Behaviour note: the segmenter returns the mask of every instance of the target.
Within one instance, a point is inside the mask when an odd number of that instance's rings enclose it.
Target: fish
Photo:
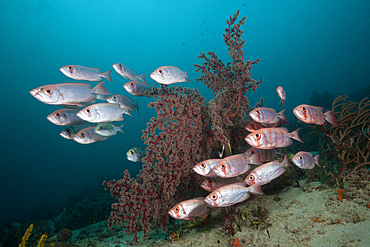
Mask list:
[[[278,156],[279,152],[275,149],[263,149],[251,148],[244,152],[245,159],[246,158],[248,158],[255,154],[257,154],[262,162],[270,161],[278,159]]]
[[[187,72],[184,72],[177,67],[171,66],[162,66],[151,73],[150,78],[159,83],[162,84],[168,85],[180,82],[187,82],[187,78],[191,83],[191,81],[187,75]]]
[[[79,132],[79,131],[88,127],[93,127],[90,125],[75,125],[67,128],[60,132],[60,134],[63,138],[68,139],[73,139],[74,135]]]
[[[276,89],[276,92],[280,99],[281,108],[282,107],[283,107],[284,102],[285,104],[286,98],[286,94],[284,88],[282,86],[278,86]]]
[[[137,73],[126,66],[120,63],[116,63],[112,65],[115,71],[123,77],[130,80],[136,80],[138,79],[144,82],[146,82],[145,76],[147,75],[145,74],[137,75]]]
[[[94,127],[89,127],[81,130],[77,133],[74,135],[73,140],[81,144],[89,144],[94,143],[98,141],[101,141],[109,139],[110,137],[98,135],[95,131],[95,127],[93,126]]]
[[[140,162],[145,155],[145,153],[142,149],[135,147],[133,148],[131,148],[128,152],[127,150],[126,156],[127,154],[127,159],[132,162]]]
[[[91,88],[91,84],[83,83],[66,83],[47,85],[36,88],[30,91],[30,94],[38,100],[44,103],[53,105],[74,106],[82,106],[86,103],[90,103],[98,99],[105,99],[105,96],[110,94],[104,86],[104,82],[100,82],[93,88]]]
[[[276,110],[272,108],[268,108],[260,107],[252,110],[249,114],[249,116],[253,121],[264,124],[271,124],[278,123],[282,120],[285,123],[289,123],[287,119],[284,114],[285,110],[285,109],[281,111],[278,113],[276,113]]]
[[[144,96],[144,93],[147,91],[151,91],[151,87],[148,83],[137,81],[132,81],[125,83],[123,86],[124,89],[129,93],[136,96]]]
[[[312,124],[320,125],[324,125],[326,121],[330,123],[335,126],[339,126],[334,115],[332,110],[330,110],[324,113],[324,109],[323,107],[307,105],[306,104],[302,104],[293,109],[293,114],[300,120],[305,123]]]
[[[259,159],[258,155],[254,155],[247,159],[244,158],[244,154],[239,154],[235,155],[229,156],[223,159],[214,167],[212,171],[219,177],[225,178],[236,177],[249,171],[251,167],[250,164],[262,164],[260,160]]]
[[[246,184],[251,185],[258,183],[262,185],[267,184],[281,175],[286,171],[286,166],[291,166],[287,155],[285,155],[284,158],[283,162],[280,163],[279,160],[272,161],[264,164],[256,168],[250,172],[247,176],[244,181]]]
[[[108,136],[117,135],[118,130],[124,134],[122,128],[124,125],[124,124],[118,127],[110,123],[100,123],[96,126],[95,131],[96,133],[103,136]]]
[[[47,116],[47,120],[56,125],[63,126],[73,125],[86,123],[85,121],[80,118],[75,114],[77,114],[79,110],[75,109],[59,109],[61,110],[57,110]]]
[[[108,99],[106,99],[108,103],[114,103],[119,104],[121,108],[129,110],[137,110],[138,114],[140,114],[139,111],[139,102],[134,103],[136,102],[131,98],[126,96],[115,94],[117,95],[113,95],[106,98]],[[130,115],[132,114],[127,113]]]
[[[64,66],[59,69],[64,75],[70,78],[77,80],[98,81],[102,81],[102,77],[106,78],[107,79],[112,82],[111,75],[111,70],[101,73],[99,68],[93,68],[76,65],[66,65],[68,66]]]
[[[319,155],[317,155],[314,157],[313,158],[313,154],[304,151],[300,151],[293,156],[292,161],[294,164],[300,168],[305,169],[313,169],[315,166],[315,164],[319,166],[320,168],[319,161]]]
[[[250,121],[245,128],[247,130],[250,132],[253,132],[263,128],[268,128],[279,127],[280,125],[280,123],[266,124],[262,124],[254,121]]]
[[[234,204],[242,202],[246,200],[250,197],[250,193],[263,195],[264,194],[261,189],[260,183],[256,183],[249,187],[246,187],[239,184],[235,184],[227,185],[217,189],[208,195],[204,200],[210,207],[226,207],[234,205]]]
[[[197,217],[202,217],[204,221],[205,220],[208,214],[208,209],[207,205],[204,200],[204,197],[200,197],[188,200],[179,203],[169,210],[168,213],[170,216],[176,219],[180,219],[190,221],[194,220]]]
[[[125,110],[121,108],[120,108],[119,104],[103,103],[97,103],[99,104],[94,104],[87,107],[81,110],[77,113],[77,116],[86,121],[93,123],[111,122],[114,121],[123,121],[124,119],[122,115],[123,114]]]
[[[277,128],[266,128],[255,131],[249,134],[245,139],[248,144],[255,148],[262,149],[272,149],[282,147],[286,147],[292,144],[291,138],[303,143],[303,142],[298,135],[299,128],[291,133],[288,133],[288,129],[281,127]]]
[[[211,192],[219,188],[230,184],[241,183],[240,185],[246,185],[244,181],[240,182],[237,178],[219,178],[215,177],[217,178],[208,178],[202,182],[201,187],[207,191]]]
[[[193,167],[193,170],[198,174],[203,176],[212,177],[216,177],[217,175],[212,171],[213,169],[222,159],[207,159],[209,160],[205,160],[197,164]]]

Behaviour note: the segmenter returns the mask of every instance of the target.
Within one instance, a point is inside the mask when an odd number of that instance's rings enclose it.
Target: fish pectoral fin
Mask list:
[[[124,119],[122,115],[118,118],[116,119],[114,120],[116,121],[124,121]]]
[[[277,146],[275,146],[279,148],[286,147],[290,146],[290,145],[294,142],[290,139],[289,138],[286,142],[281,145]]]

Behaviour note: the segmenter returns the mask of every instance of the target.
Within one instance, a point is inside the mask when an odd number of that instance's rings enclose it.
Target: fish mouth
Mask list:
[[[205,202],[210,206],[214,207],[215,206],[212,200],[208,198],[205,198],[204,201]]]
[[[35,96],[38,92],[40,90],[36,89],[34,89],[29,92],[32,96],[36,97]]]

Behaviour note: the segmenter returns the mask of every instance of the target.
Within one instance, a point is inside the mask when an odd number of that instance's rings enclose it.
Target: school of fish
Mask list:
[[[249,133],[244,140],[252,147],[243,153],[228,156],[224,158],[205,160],[194,166],[193,170],[198,174],[206,178],[200,186],[211,194],[207,196],[190,199],[179,203],[169,210],[168,214],[176,219],[193,220],[197,217],[207,218],[209,208],[227,207],[247,200],[251,194],[264,195],[261,186],[268,183],[282,175],[286,171],[286,167],[292,165],[285,153],[282,163],[278,157],[283,155],[280,149],[291,145],[294,140],[302,142],[298,134],[300,128],[291,132],[285,127],[281,127],[282,124],[290,125],[284,114],[285,110],[278,112],[273,108],[259,107],[248,113],[251,120],[245,128]],[[130,97],[118,94],[112,95],[104,86],[103,77],[112,82],[110,70],[101,73],[100,69],[74,65],[68,65],[60,68],[61,72],[68,77],[76,80],[95,81],[100,82],[93,87],[87,83],[63,83],[40,86],[30,91],[32,96],[43,103],[65,107],[51,113],[46,117],[51,123],[61,126],[70,126],[59,133],[62,137],[73,140],[81,144],[89,144],[106,140],[120,132],[124,133],[122,129],[124,125],[116,126],[111,122],[124,121],[123,114],[131,115],[130,111],[136,110],[139,114],[139,104]],[[302,104],[293,109],[293,114],[301,121],[308,124],[323,125],[327,122],[338,127],[333,111],[324,112],[324,107]],[[146,82],[145,74],[138,75],[135,71],[120,63],[116,63],[112,65],[115,71],[124,78],[131,80],[122,86],[130,94],[138,97],[146,96],[145,92],[151,90],[151,86]],[[191,81],[185,72],[174,66],[162,66],[151,73],[150,78],[159,84],[169,85],[181,82]],[[319,166],[319,155],[314,157],[310,152],[300,151],[293,156],[292,161],[300,169],[313,169],[316,165]],[[127,159],[133,162],[139,162],[145,155],[145,151],[135,147],[130,149],[127,153]],[[284,87],[280,86],[275,89],[280,99],[281,107],[287,101]],[[256,166],[251,172],[252,165]]]
[[[229,156],[222,159],[211,159],[205,160],[197,164],[193,168],[194,171],[205,178],[200,186],[205,190],[211,193],[208,196],[184,201],[177,204],[168,212],[174,219],[193,220],[197,217],[207,218],[208,212],[208,208],[226,207],[246,201],[250,196],[250,194],[262,195],[265,193],[261,190],[261,186],[270,182],[285,173],[287,167],[292,165],[289,160],[287,154],[283,154],[280,148],[286,147],[292,144],[294,140],[302,142],[298,134],[300,128],[291,132],[285,127],[281,127],[282,124],[290,125],[284,114],[285,110],[281,110],[278,114],[274,108],[259,107],[252,110],[249,114],[251,121],[247,124],[246,129],[249,133],[244,139],[251,147],[243,153]],[[293,109],[294,115],[302,122],[310,124],[322,125],[328,122],[338,127],[338,125],[332,111],[324,112],[322,107],[306,105],[300,105]],[[319,166],[319,155],[313,156],[310,152],[300,151],[293,156],[292,161],[297,167],[304,169],[313,169],[316,165]],[[285,89],[280,85],[276,90],[282,107],[286,100]],[[282,162],[279,161],[279,156],[284,156]],[[255,168],[251,170],[253,164]]]

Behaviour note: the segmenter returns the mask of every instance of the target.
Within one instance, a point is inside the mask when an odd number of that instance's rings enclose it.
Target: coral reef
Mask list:
[[[370,136],[369,132],[370,124],[370,101],[367,97],[358,102],[347,101],[347,97],[345,95],[341,95],[333,101],[332,108],[336,117],[339,127],[328,124],[321,126],[317,126],[313,127],[314,131],[310,134],[317,134],[325,140],[326,146],[322,146],[322,148],[326,154],[338,160],[339,167],[335,170],[328,166],[323,167],[336,178],[349,177],[359,168],[363,166],[370,165]]]
[[[250,70],[259,60],[244,61],[242,33],[240,26],[244,24],[246,16],[236,23],[239,14],[238,10],[227,22],[228,26],[224,35],[224,39],[233,62],[223,63],[214,52],[208,52],[209,58],[203,52],[199,57],[206,61],[201,65],[194,65],[202,74],[198,81],[204,82],[214,92],[215,98],[208,102],[199,94],[197,89],[161,86],[160,88],[154,86],[151,92],[147,92],[145,96],[153,96],[156,101],[148,105],[157,111],[157,117],[151,119],[143,133],[142,138],[147,146],[143,168],[136,177],[131,177],[128,171],[125,171],[123,179],[110,181],[102,183],[109,192],[118,199],[117,203],[112,204],[112,211],[109,220],[109,228],[116,224],[125,228],[125,233],[134,235],[132,242],[138,242],[138,232],[144,231],[144,239],[148,237],[151,229],[159,227],[166,231],[170,221],[167,212],[174,205],[183,200],[200,196],[205,193],[199,186],[198,176],[192,171],[192,167],[198,162],[215,156],[218,152],[220,147],[230,145],[237,148],[233,152],[244,152],[246,145],[244,141],[244,128],[246,124],[246,114],[251,108],[245,93],[251,90],[255,91],[262,80],[257,82],[251,78]]]

